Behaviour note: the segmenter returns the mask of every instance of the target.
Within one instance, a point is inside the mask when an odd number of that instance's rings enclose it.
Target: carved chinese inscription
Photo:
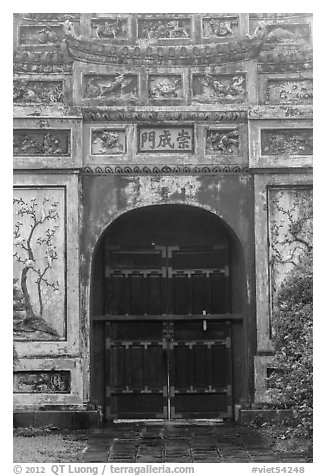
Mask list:
[[[266,102],[274,104],[281,104],[285,103],[298,104],[312,103],[313,97],[313,83],[311,79],[301,80],[290,80],[270,79],[267,84],[266,95]]]
[[[129,100],[138,98],[138,80],[136,75],[126,74],[114,74],[110,75],[103,75],[99,76],[87,75],[84,76],[84,84],[85,98],[100,99],[122,99]]]
[[[266,129],[261,131],[261,151],[262,155],[313,155],[313,134],[312,129]]]
[[[182,79],[181,75],[150,75],[148,79],[149,91],[149,97],[153,99],[175,99],[182,98],[183,92],[182,83]]]
[[[125,130],[121,130],[102,128],[97,129],[92,129],[91,136],[91,151],[92,155],[124,154],[126,151],[126,137]]]
[[[61,25],[48,25],[32,26],[20,26],[20,43],[23,45],[58,45],[62,41],[63,37],[63,29]]]
[[[71,383],[70,371],[19,371],[14,373],[14,393],[70,393]]]
[[[63,81],[41,81],[19,80],[15,80],[13,89],[14,103],[61,103],[64,101],[63,86]]]
[[[246,80],[245,75],[241,74],[231,75],[221,75],[199,74],[195,74],[193,77],[193,100],[200,102],[223,102],[227,103],[232,102],[243,102],[246,98]]]
[[[206,135],[206,153],[211,154],[217,154],[222,156],[239,155],[239,132],[235,129],[217,129],[215,130],[207,130]]]
[[[65,190],[61,188],[42,188],[34,189],[18,187],[14,191],[13,208],[14,216],[13,239],[14,244],[13,263],[13,327],[15,340],[58,340],[65,335],[66,304],[65,299],[66,286],[65,235]]]
[[[186,126],[180,127],[173,127],[164,126],[160,127],[139,127],[138,132],[138,152],[161,152],[165,153],[184,152],[193,152],[194,146],[194,140],[193,127]]]
[[[138,20],[138,37],[142,39],[169,39],[186,38],[190,38],[191,34],[191,27],[190,18],[174,19],[142,19]]]
[[[231,18],[202,18],[202,29],[204,38],[219,38],[232,37],[237,32],[238,20],[235,16]]]
[[[91,23],[92,37],[104,39],[124,39],[128,38],[128,20],[121,18],[99,18],[97,19],[92,19]]]
[[[44,156],[66,156],[70,154],[70,131],[64,130],[47,130],[46,132],[38,130],[28,129],[23,130],[14,130],[13,151],[15,156],[29,156],[33,155]]]

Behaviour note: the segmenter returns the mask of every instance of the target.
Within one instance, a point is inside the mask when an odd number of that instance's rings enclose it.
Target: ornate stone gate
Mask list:
[[[301,251],[294,245],[293,224],[303,216],[305,225],[299,232],[311,239],[312,129],[312,73],[311,14],[16,14],[14,20],[14,179],[14,336],[19,360],[14,369],[15,409],[37,425],[41,408],[76,411],[118,406],[132,385],[118,385],[111,372],[106,377],[108,349],[129,354],[123,342],[132,341],[135,348],[150,351],[139,336],[119,338],[110,304],[105,310],[105,294],[117,301],[113,284],[105,291],[105,281],[115,272],[128,278],[119,264],[106,274],[101,267],[105,239],[120,221],[126,232],[118,236],[137,238],[138,227],[146,227],[140,212],[138,221],[125,219],[140,210],[152,209],[151,221],[162,207],[178,207],[184,211],[164,229],[172,229],[184,220],[197,234],[199,225],[209,234],[213,222],[202,220],[202,214],[212,215],[225,228],[216,229],[216,242],[210,244],[212,251],[224,233],[231,237],[230,270],[243,278],[231,281],[231,305],[223,322],[232,322],[231,329],[213,332],[211,339],[201,339],[198,328],[188,341],[206,348],[206,369],[215,363],[207,357],[215,346],[231,341],[229,380],[222,385],[186,383],[178,389],[213,394],[213,389],[233,389],[221,412],[215,400],[208,414],[234,416],[234,408],[266,401],[266,380],[273,353],[271,340],[273,296],[291,266],[283,253],[297,261]],[[212,253],[210,263],[192,264],[205,241],[200,236],[192,243],[188,232],[187,280],[201,272],[214,276],[219,268]],[[164,332],[177,332],[178,322],[166,317],[150,342],[165,350],[163,361],[175,358]],[[176,386],[161,383],[163,403],[153,414],[165,413],[171,418]],[[186,311],[202,328],[219,313],[205,308]],[[186,396],[174,414],[196,416],[200,411],[185,402]],[[158,268],[163,272],[182,275],[168,262]],[[160,246],[174,258],[162,231]],[[181,327],[177,343],[181,349],[184,336],[188,331]],[[133,389],[148,392],[151,384],[144,382]],[[129,268],[132,277],[146,266]],[[184,308],[181,314],[165,310],[161,315],[186,315]],[[199,212],[186,220],[188,207]],[[188,353],[179,358],[190,368]],[[97,316],[111,315],[104,324]],[[140,314],[160,315],[143,309]],[[120,416],[115,409],[107,416]],[[112,403],[112,392],[120,396]],[[162,286],[171,289],[169,280]],[[117,239],[115,247],[124,247]],[[135,252],[135,242],[128,249]],[[109,333],[103,341],[104,329]]]

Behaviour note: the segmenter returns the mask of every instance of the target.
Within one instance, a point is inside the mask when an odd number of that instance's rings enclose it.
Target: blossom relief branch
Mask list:
[[[62,326],[55,317],[55,307],[62,294],[61,288],[63,283],[58,278],[60,271],[58,248],[61,255],[62,247],[58,234],[60,218],[59,211],[59,202],[48,197],[38,198],[32,197],[28,199],[21,197],[14,199],[14,207],[18,219],[14,224],[14,260],[15,264],[14,283],[14,333],[16,338],[31,340],[56,340],[60,338],[59,330]]]

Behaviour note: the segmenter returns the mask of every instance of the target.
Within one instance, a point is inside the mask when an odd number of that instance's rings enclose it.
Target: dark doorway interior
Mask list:
[[[126,213],[112,223],[103,235],[96,249],[93,265],[92,296],[91,383],[92,399],[104,405],[106,418],[205,418],[232,417],[232,404],[240,398],[244,388],[244,358],[245,332],[242,324],[245,308],[245,292],[242,256],[238,241],[223,221],[211,213],[194,207],[178,205],[149,206]]]

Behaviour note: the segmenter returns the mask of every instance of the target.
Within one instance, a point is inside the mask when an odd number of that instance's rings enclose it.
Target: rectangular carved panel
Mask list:
[[[13,320],[14,336],[16,340],[50,341],[63,339],[66,335],[66,202],[65,187],[15,187],[13,203],[13,236],[14,240],[13,253]]]
[[[71,383],[70,371],[19,371],[14,373],[14,393],[70,393]]]
[[[138,79],[137,75],[127,74],[119,74],[93,75],[84,75],[84,98],[106,100],[104,99],[115,100],[130,100],[137,99],[139,95],[138,88]]]
[[[174,39],[191,38],[191,22],[190,18],[172,18],[152,19],[138,19],[138,37],[142,39]]]
[[[148,80],[148,94],[151,99],[179,99],[183,97],[182,76],[180,75],[149,75]]]
[[[288,103],[295,104],[308,104],[312,103],[313,99],[313,83],[312,79],[298,79],[294,80],[282,79],[269,79],[267,83],[266,92],[266,103],[277,104],[284,104]]]
[[[187,152],[193,152],[194,148],[194,132],[193,127],[187,126],[174,126],[148,127],[150,126],[142,127],[138,127],[138,152],[156,152],[171,153],[180,152],[178,153]]]
[[[20,129],[14,131],[13,150],[14,156],[66,156],[70,155],[70,130],[49,130],[43,131],[35,129]]]
[[[211,129],[206,131],[206,149],[205,147],[206,154],[214,154],[222,156],[227,156],[238,155],[240,152],[240,143],[239,134],[238,130],[234,129]]]
[[[265,129],[261,130],[261,154],[266,156],[273,155],[313,155],[313,134],[312,129],[297,129]]]
[[[302,187],[272,187],[268,189],[268,214],[269,236],[269,256],[271,283],[272,302],[287,274],[298,262],[301,256],[312,248],[313,207],[312,188]]]
[[[129,35],[128,18],[111,18],[99,18],[91,20],[91,33],[92,37],[96,38],[105,39],[127,39]]]
[[[42,81],[18,80],[14,80],[13,92],[14,102],[17,103],[61,103],[64,101],[63,86],[63,81]]]
[[[202,19],[202,34],[203,38],[207,38],[211,39],[231,37],[236,36],[238,32],[238,19],[236,15],[231,17],[206,17]]]
[[[122,154],[126,154],[126,134],[125,130],[117,129],[101,128],[91,129],[91,154],[94,155]]]
[[[19,35],[21,45],[44,45],[48,46],[53,45],[58,46],[62,40],[64,35],[63,29],[62,25],[55,25],[46,24],[42,25],[28,25],[20,26]]]
[[[194,74],[192,88],[193,99],[197,102],[213,102],[224,103],[243,102],[246,98],[246,78],[244,74],[198,74]]]

